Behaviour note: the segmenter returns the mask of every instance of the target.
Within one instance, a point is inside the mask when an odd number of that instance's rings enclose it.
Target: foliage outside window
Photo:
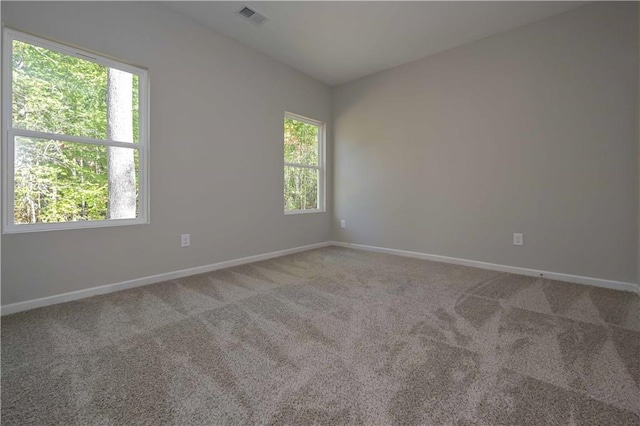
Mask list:
[[[147,168],[148,149],[147,136],[147,71],[86,52],[11,30],[4,30],[4,114],[3,157],[5,206],[4,211],[4,232],[20,232],[143,223],[147,222]]]
[[[302,213],[324,211],[324,123],[286,112],[284,120],[284,209],[286,214]]]

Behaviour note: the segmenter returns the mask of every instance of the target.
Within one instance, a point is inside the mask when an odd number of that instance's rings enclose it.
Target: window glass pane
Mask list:
[[[12,76],[13,93],[12,98],[12,124],[14,128],[85,137],[104,140],[109,138],[123,142],[138,142],[138,76],[127,72],[117,70],[92,62],[20,41],[14,40],[12,46],[13,53],[12,58],[13,71]]]
[[[139,171],[138,166],[137,149],[121,148],[17,136],[15,140],[14,209],[14,224],[70,222],[116,218],[137,218],[137,190]]]
[[[318,165],[318,161],[319,127],[316,125],[309,124],[289,118],[285,117],[284,122],[284,162],[291,163],[313,165]]]
[[[319,170],[307,168],[290,166],[285,166],[284,173],[284,179],[285,183],[284,192],[284,206],[286,211],[295,210],[318,209],[318,192]]]

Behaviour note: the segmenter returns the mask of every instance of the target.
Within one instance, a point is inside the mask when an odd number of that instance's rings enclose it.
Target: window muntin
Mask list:
[[[285,113],[284,122],[284,210],[286,214],[318,212],[324,211],[324,155],[325,125],[321,122],[291,113]]]
[[[3,232],[7,233],[148,223],[148,102],[147,75],[145,70],[12,30],[6,29],[4,36],[3,104],[4,118],[3,150],[4,188]]]

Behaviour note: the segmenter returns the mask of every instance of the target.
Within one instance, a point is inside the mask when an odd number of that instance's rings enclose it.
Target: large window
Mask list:
[[[286,214],[305,213],[324,211],[324,151],[325,129],[324,123],[304,117],[289,113],[285,113],[284,122],[284,210]]]
[[[144,223],[148,222],[148,138],[147,75],[145,70],[90,53],[11,30],[5,30],[3,53],[3,156],[4,232],[22,232]]]

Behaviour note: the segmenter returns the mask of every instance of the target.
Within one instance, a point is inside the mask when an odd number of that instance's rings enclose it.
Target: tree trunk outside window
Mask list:
[[[109,194],[108,219],[114,219],[136,218],[136,188],[134,154],[134,149],[115,147],[108,147],[107,153],[108,169],[108,186]],[[107,139],[122,142],[133,142],[132,95],[132,74],[115,69],[109,68],[108,73],[107,102]]]

